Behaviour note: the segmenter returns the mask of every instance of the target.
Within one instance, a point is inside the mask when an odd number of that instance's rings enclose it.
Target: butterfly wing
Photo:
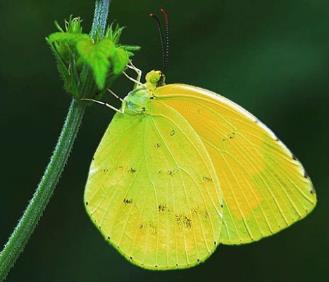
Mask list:
[[[214,250],[219,242],[223,211],[221,190],[210,158],[201,140],[185,119],[172,108],[154,102],[151,115],[138,115],[116,114],[104,136],[96,152],[91,165],[84,197],[87,211],[92,220],[107,240],[132,262],[142,267],[150,269],[165,269],[186,268],[194,265],[206,259]]]
[[[214,165],[224,196],[224,215],[221,242],[225,244],[239,244],[251,242],[273,234],[285,228],[306,216],[316,205],[316,197],[311,181],[301,164],[286,147],[269,129],[250,113],[228,99],[209,91],[188,85],[178,84],[170,84],[157,89],[155,95],[159,101],[171,107],[181,113],[198,134],[205,145]]]

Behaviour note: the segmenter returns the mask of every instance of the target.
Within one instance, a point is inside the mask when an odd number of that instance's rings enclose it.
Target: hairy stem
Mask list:
[[[0,282],[4,281],[7,275],[22,252],[36,227],[51,197],[58,182],[65,165],[68,159],[79,130],[85,111],[85,104],[73,99],[70,106],[66,119],[53,154],[41,180],[32,198],[18,223],[6,244],[0,254]],[[94,16],[91,33],[94,37],[96,33],[103,34],[105,30],[109,8],[110,0],[96,0]],[[89,91],[90,87],[86,84],[90,84],[89,80],[84,82],[85,86],[82,91]],[[87,93],[82,93],[83,98]]]
[[[105,33],[105,30],[107,21],[107,17],[111,0],[96,0],[95,7],[94,17],[92,26],[91,31],[91,35],[94,37],[98,31],[101,35]]]
[[[27,207],[22,217],[19,221],[15,229],[4,248],[0,254],[0,281],[3,281],[26,245],[42,215],[51,197],[68,158],[79,129],[85,110],[85,106],[74,100],[71,103],[65,123],[50,161],[41,180],[39,185]]]

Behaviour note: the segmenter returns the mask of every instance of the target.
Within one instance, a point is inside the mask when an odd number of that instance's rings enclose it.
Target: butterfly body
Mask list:
[[[133,114],[131,115],[141,114],[149,112],[150,109],[149,109],[151,101],[150,101],[152,96],[151,95],[149,91],[145,87],[141,87],[134,90],[129,93],[126,97],[123,102],[122,108],[122,112],[125,114]]]
[[[162,85],[161,73],[154,71],[148,74],[146,83],[130,92],[123,101],[122,112],[115,115],[96,152],[90,170],[85,193],[86,208],[91,218],[107,240],[117,248],[127,259],[144,268],[164,270],[191,267],[205,260],[216,248],[219,244],[241,244],[255,241],[273,234],[285,228],[304,217],[312,210],[316,203],[316,196],[312,184],[303,167],[287,148],[270,130],[251,114],[228,99],[206,90],[192,86],[181,84]]]

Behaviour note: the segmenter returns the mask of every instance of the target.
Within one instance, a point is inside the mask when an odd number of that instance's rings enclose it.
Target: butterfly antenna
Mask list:
[[[154,13],[150,13],[149,16],[153,18],[155,20],[158,30],[160,37],[161,46],[163,62],[163,67],[165,70],[166,66],[165,51],[164,42],[163,31],[162,29],[160,20],[158,16]]]
[[[164,29],[165,27],[164,40],[164,66],[165,70],[168,66],[169,60],[169,18],[168,13],[165,9],[161,8],[160,11],[162,14],[164,18],[164,24],[165,22]]]

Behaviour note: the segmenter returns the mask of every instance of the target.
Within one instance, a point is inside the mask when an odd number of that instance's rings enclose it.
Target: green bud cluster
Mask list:
[[[113,24],[108,27],[104,35],[97,33],[92,37],[88,34],[83,32],[80,18],[75,18],[71,17],[65,24],[63,28],[55,21],[58,31],[49,35],[46,39],[51,48],[56,58],[58,70],[64,82],[64,86],[65,90],[76,98],[91,98],[100,97],[104,91],[113,81],[117,77],[124,71],[135,51],[139,50],[139,46],[124,45],[120,43],[120,37],[124,28]],[[94,87],[89,87],[88,91],[84,91],[86,82],[89,73],[92,73]]]

